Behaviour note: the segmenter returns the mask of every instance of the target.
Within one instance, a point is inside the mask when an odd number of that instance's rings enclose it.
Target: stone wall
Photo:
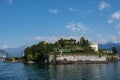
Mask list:
[[[106,55],[102,56],[96,55],[56,55],[56,57],[52,55],[50,55],[49,58],[49,62],[63,62],[61,61],[74,62],[72,63],[77,62],[107,62],[107,56]]]
[[[56,59],[57,61],[61,60],[61,61],[65,60],[70,61],[106,61],[107,57],[105,56],[91,55],[57,55]]]

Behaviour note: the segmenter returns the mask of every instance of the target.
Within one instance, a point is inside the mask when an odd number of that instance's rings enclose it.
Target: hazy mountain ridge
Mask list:
[[[102,49],[106,49],[114,47],[116,47],[117,50],[119,55],[120,55],[120,43],[115,43],[110,42],[103,44],[99,44],[99,48]]]
[[[3,56],[9,57],[10,56],[8,52],[2,49],[0,49],[0,57],[5,57]]]
[[[115,47],[120,46],[120,43],[115,43],[109,42],[104,44],[99,44],[99,48],[101,49],[106,48],[112,48],[114,45]]]
[[[11,56],[16,57],[21,57],[22,56],[24,51],[26,47],[27,46],[21,46],[23,47],[13,48],[7,48],[3,50],[7,51],[10,55],[11,53]]]

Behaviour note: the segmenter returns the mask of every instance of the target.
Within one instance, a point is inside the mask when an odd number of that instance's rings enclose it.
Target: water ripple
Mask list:
[[[15,63],[0,63],[0,80],[120,80],[120,75],[119,77],[120,71],[119,72],[120,68],[120,62],[116,63],[102,64],[79,64],[63,65],[47,65],[35,64],[31,64]]]

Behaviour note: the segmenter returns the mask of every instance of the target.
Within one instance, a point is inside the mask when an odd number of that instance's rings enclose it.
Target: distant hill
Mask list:
[[[4,50],[0,49],[0,57],[9,57],[11,55],[9,53]]]
[[[26,47],[27,46],[21,46],[23,47],[13,48],[7,48],[3,50],[7,51],[10,55],[11,53],[11,56],[16,57],[21,57],[22,56],[24,51]]]
[[[99,48],[101,49],[108,48],[112,48],[113,46],[117,47],[115,46],[120,46],[120,43],[115,43],[110,42],[103,44],[99,44]]]
[[[115,43],[110,42],[103,44],[99,44],[99,48],[102,49],[112,48],[113,46],[116,47],[117,51],[118,50],[119,57],[120,55],[120,43]]]

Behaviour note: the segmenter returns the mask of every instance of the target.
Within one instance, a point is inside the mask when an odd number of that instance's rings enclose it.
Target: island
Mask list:
[[[113,61],[117,61],[119,60],[119,56],[117,54],[117,49],[114,47],[113,46],[112,51],[108,51],[100,49],[99,48],[98,43],[96,42],[90,41],[86,39],[83,37],[82,36],[78,42],[77,40],[72,38],[66,39],[62,38],[57,41],[53,43],[49,43],[44,41],[39,42],[39,43],[26,48],[24,51],[23,56],[20,58],[11,58],[11,59],[9,58],[4,61],[7,62],[15,60],[14,61],[14,62],[18,62],[31,63],[35,63],[52,64],[72,64],[89,63],[107,63]]]

